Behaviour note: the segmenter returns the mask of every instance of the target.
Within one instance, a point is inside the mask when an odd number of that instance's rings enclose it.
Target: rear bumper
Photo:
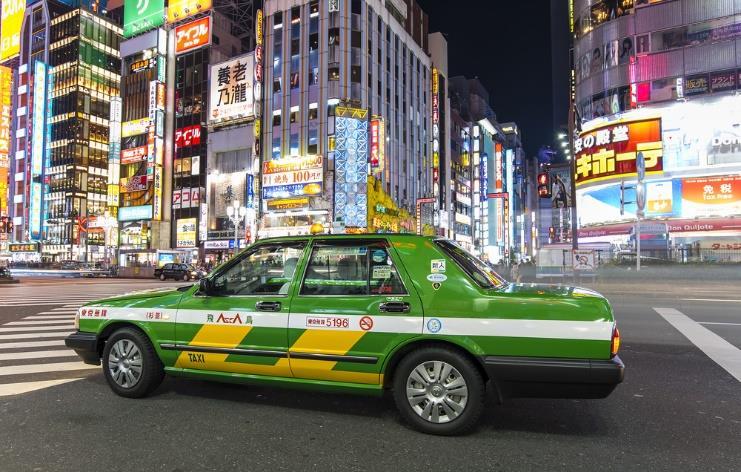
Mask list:
[[[98,337],[95,333],[79,332],[79,331],[68,336],[65,340],[65,345],[75,351],[82,359],[87,364],[96,365],[100,365],[100,356],[98,348],[99,344]]]
[[[494,380],[503,395],[513,397],[578,398],[603,398],[609,395],[624,378],[624,365],[618,356],[608,360],[564,359],[556,359],[516,357],[486,356],[482,361],[490,379]]]

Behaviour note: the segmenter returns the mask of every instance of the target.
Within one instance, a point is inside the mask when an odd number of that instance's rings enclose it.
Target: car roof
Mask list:
[[[384,239],[395,240],[416,239],[429,240],[440,239],[436,236],[424,236],[412,233],[362,233],[360,234],[324,234],[293,236],[285,236],[260,239],[255,244],[270,242],[301,241],[317,240],[336,239],[357,239],[361,240],[374,239]]]

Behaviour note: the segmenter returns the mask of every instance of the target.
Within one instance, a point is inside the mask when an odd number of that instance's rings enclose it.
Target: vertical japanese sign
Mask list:
[[[122,108],[122,99],[119,97],[112,97],[110,104],[109,129],[109,143],[107,205],[111,207],[116,207],[120,205],[119,196],[120,170],[121,160],[121,130]]]
[[[8,207],[7,196],[8,198],[8,177],[10,162],[9,158],[10,146],[11,106],[12,70],[9,67],[0,66],[0,215],[6,215]]]
[[[382,173],[384,168],[385,152],[385,126],[383,118],[375,118],[370,121],[370,136],[371,140],[370,147],[370,161],[371,169],[374,174]]]
[[[2,11],[0,18],[0,62],[4,62],[19,55],[20,51],[20,36],[26,5],[26,0],[6,0],[1,3]]]
[[[481,155],[479,172],[480,178],[480,202],[487,202],[488,182],[488,153],[484,153]]]
[[[253,143],[253,159],[259,162],[261,151],[261,128],[263,81],[264,33],[264,13],[262,9],[258,9],[256,13],[255,23],[256,45],[254,56],[254,83],[253,88],[255,121],[253,127],[254,138]],[[259,204],[254,207],[259,209]]]
[[[47,68],[46,64],[36,60],[34,69],[33,86],[34,97],[33,106],[31,162],[31,175],[29,215],[29,227],[31,240],[41,240],[42,214],[42,180],[44,156],[46,109],[46,84]]]
[[[255,99],[253,89],[255,62],[255,54],[251,53],[213,66],[211,68],[209,111],[209,122],[214,123],[221,123],[255,116]]]
[[[500,192],[504,191],[504,175],[502,150],[502,146],[500,143],[496,143],[495,146],[495,187],[494,192]]]
[[[162,170],[161,166],[157,166],[154,170],[153,193],[152,201],[153,203],[153,212],[152,219],[158,221],[162,219]]]
[[[440,147],[439,138],[439,81],[438,70],[433,66],[431,75],[432,109],[432,156],[433,186],[433,194],[436,198],[439,194],[439,145]]]

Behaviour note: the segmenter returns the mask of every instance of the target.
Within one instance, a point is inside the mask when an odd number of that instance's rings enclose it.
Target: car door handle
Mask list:
[[[405,302],[386,302],[380,304],[379,309],[381,312],[398,313],[407,313],[410,311],[410,307],[409,303]]]
[[[257,311],[276,312],[281,310],[281,302],[273,302],[261,301],[256,303],[255,307]]]

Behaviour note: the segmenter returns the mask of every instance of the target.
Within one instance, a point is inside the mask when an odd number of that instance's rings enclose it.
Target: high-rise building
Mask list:
[[[689,0],[645,0],[601,1],[575,0],[573,4],[574,53],[576,86],[575,109],[581,133],[574,139],[576,186],[580,241],[603,241],[622,246],[636,242],[632,234],[638,208],[632,204],[621,205],[621,184],[633,188],[641,166],[645,164],[644,218],[648,220],[642,239],[642,249],[664,253],[672,247],[701,248],[711,251],[725,247],[740,236],[738,217],[741,213],[741,4],[728,0],[707,1]],[[625,203],[642,199],[630,189],[623,193]]]
[[[106,220],[109,141],[109,121],[112,100],[120,94],[120,27],[98,13],[104,5],[99,2],[45,0],[27,4],[20,36],[20,53],[17,65],[17,78],[12,169],[13,174],[11,215],[15,224],[14,241],[40,243],[40,252],[45,260],[62,260],[101,261],[105,259],[106,231],[102,223]]]
[[[368,151],[374,149],[369,172],[377,184],[401,209],[414,213],[418,197],[433,197],[432,102],[433,64],[428,54],[427,18],[413,1],[392,0],[270,1],[265,2],[266,16],[265,30],[264,121],[262,136],[262,213],[260,235],[306,233],[319,223],[327,231],[366,231],[368,222]]]

